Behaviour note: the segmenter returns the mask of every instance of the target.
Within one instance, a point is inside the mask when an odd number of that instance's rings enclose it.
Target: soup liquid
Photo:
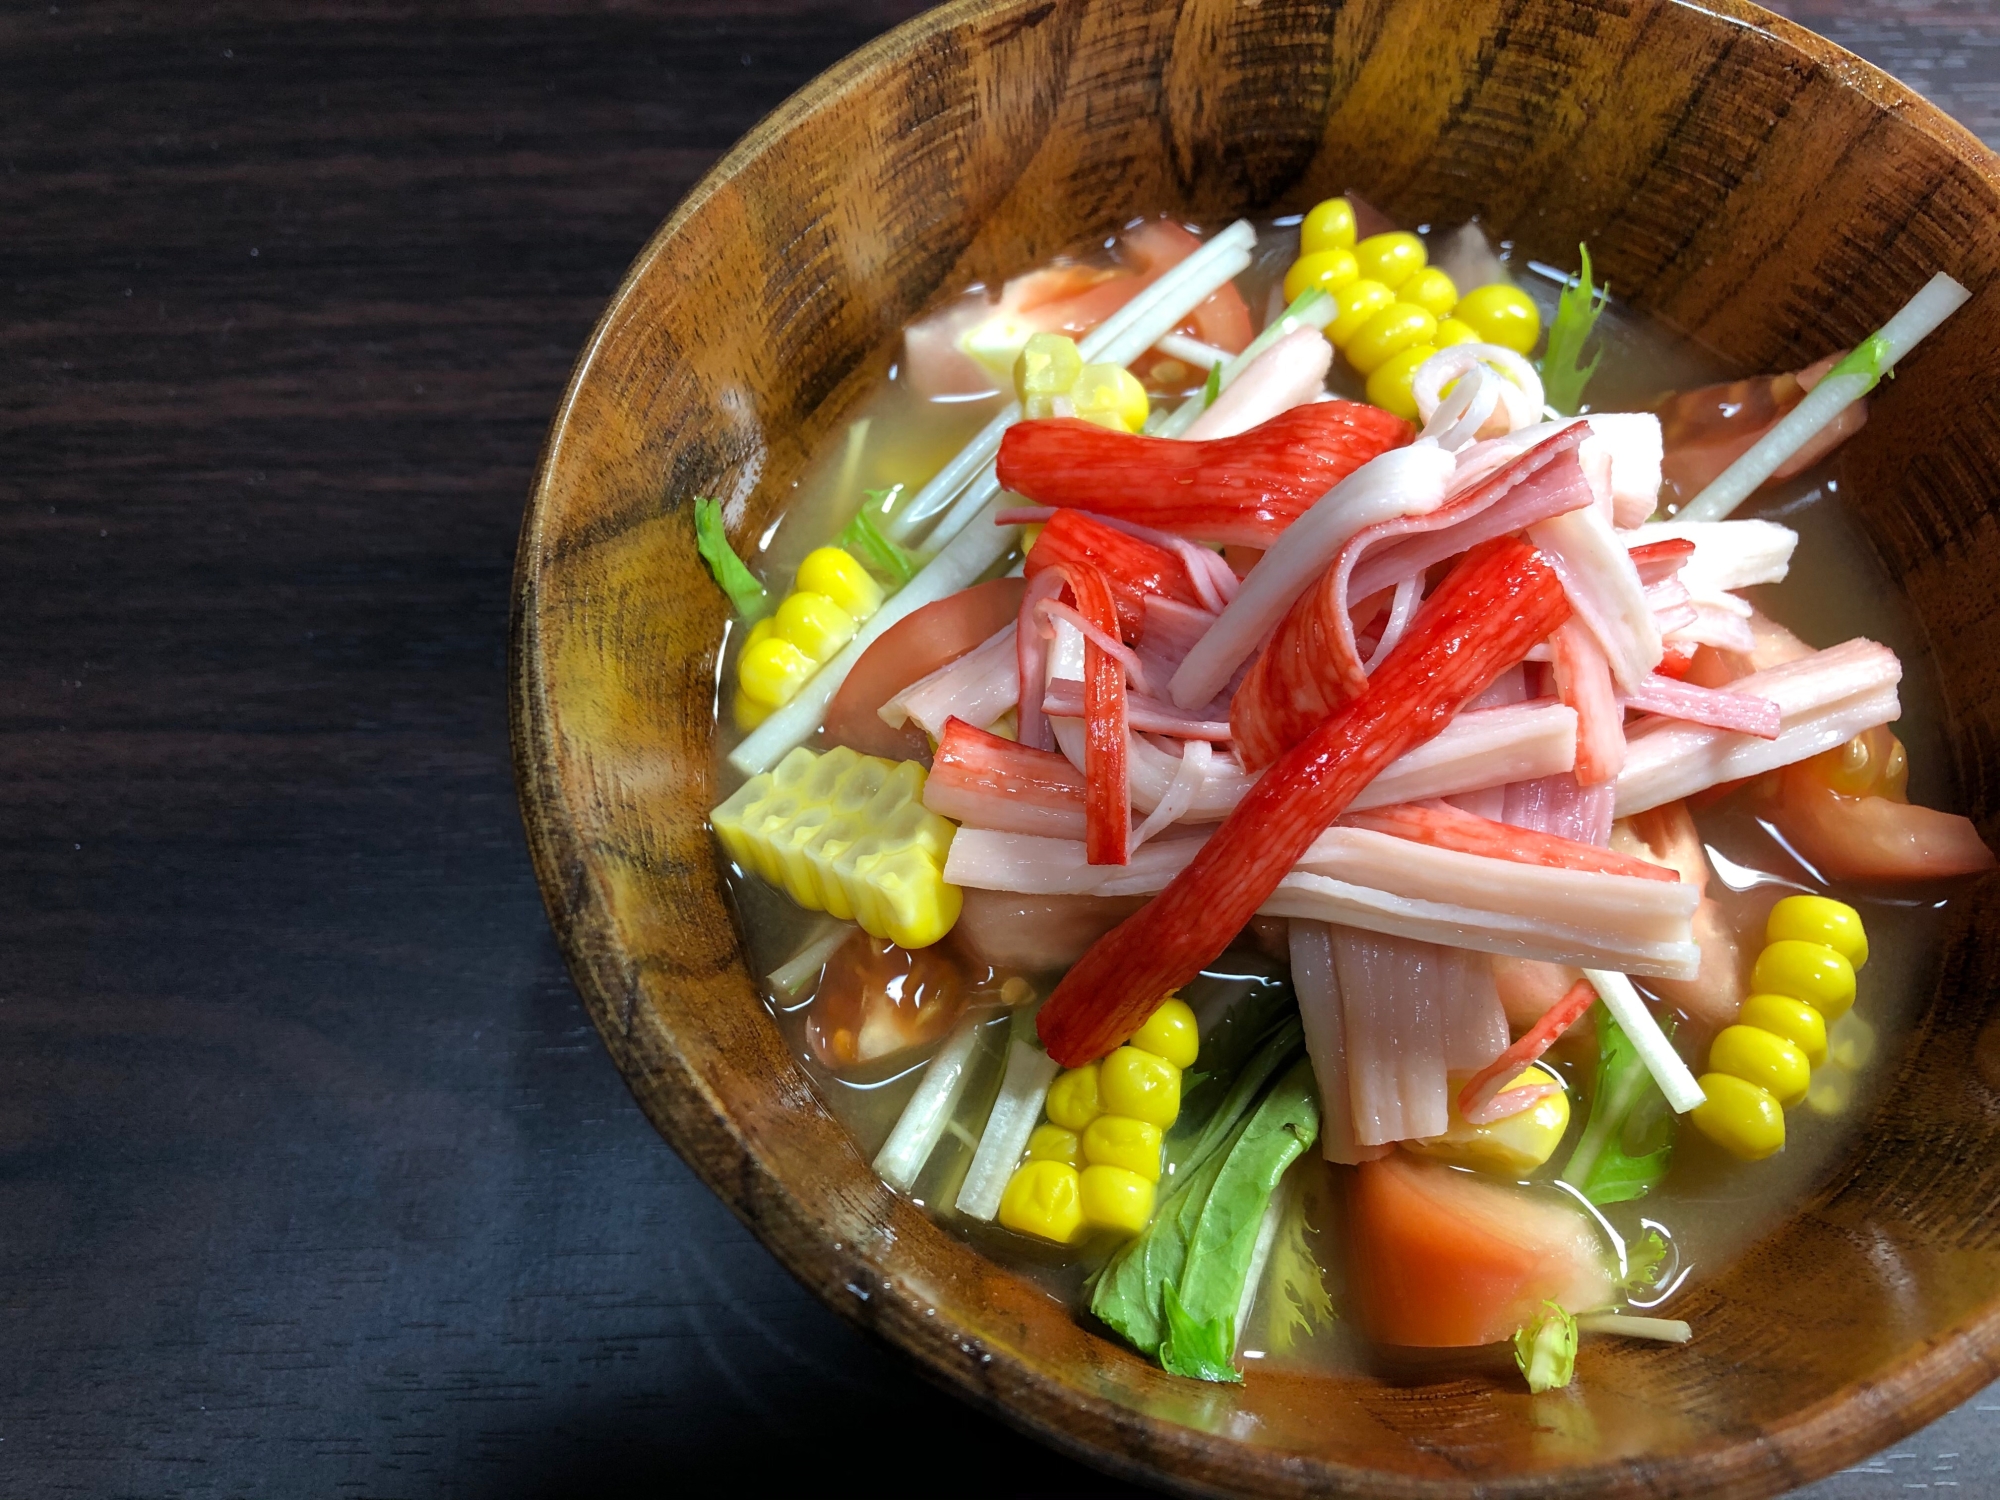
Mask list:
[[[1871,946],[1854,1013],[1832,1031],[1831,1047],[1867,1059],[1858,1069],[1816,1068],[1814,1097],[1787,1113],[1785,1150],[1761,1163],[1738,1162],[1681,1121],[1669,1175],[1649,1196],[1600,1210],[1605,1223],[1631,1246],[1656,1231],[1669,1245],[1653,1288],[1634,1291],[1627,1306],[1672,1317],[1675,1295],[1782,1223],[1820,1182],[1897,1064],[1915,1013],[1935,981],[1939,930],[1950,887],[1824,885],[1738,797],[1695,815],[1714,870],[1708,890],[1730,917],[1747,962],[1761,948],[1765,915],[1780,897],[1800,891],[1827,892],[1860,910]],[[1909,750],[1911,800],[1942,808],[1955,806],[1929,650],[1845,504],[1833,461],[1784,484],[1768,486],[1737,513],[1783,522],[1800,534],[1787,579],[1748,592],[1757,608],[1818,648],[1861,635],[1890,646],[1903,662],[1902,719],[1893,728]],[[845,443],[835,445],[797,482],[797,498],[763,537],[753,568],[781,595],[803,555],[838,533],[870,490],[920,487],[1002,407],[1002,396],[930,402],[914,395],[893,365],[883,385],[859,402]],[[1085,1280],[1101,1259],[965,1219],[950,1209],[999,1083],[1010,1027],[992,975],[970,1001],[987,1016],[959,1114],[913,1188],[913,1197],[950,1231],[1079,1308]],[[1242,1354],[1256,1368],[1288,1364],[1349,1369],[1407,1365],[1409,1357],[1369,1349],[1354,1331],[1341,1297],[1339,1168],[1311,1153],[1293,1169],[1287,1190],[1301,1192],[1339,1319],[1279,1350],[1275,1311],[1262,1296],[1244,1328]],[[1738,375],[1701,348],[1611,303],[1597,326],[1605,350],[1585,410],[1640,410],[1667,392]],[[786,1042],[866,1156],[878,1152],[917,1085],[928,1055],[917,1051],[837,1075],[819,1063],[806,1039],[810,984],[797,997],[768,1000]],[[753,974],[768,974],[807,943],[825,921],[732,865],[728,878]],[[1261,226],[1257,260],[1237,281],[1251,307],[1267,317],[1284,303],[1279,283],[1296,250],[1296,217]],[[1241,946],[1223,955],[1184,995],[1200,1011],[1283,977],[1283,965]],[[1568,1158],[1587,1116],[1596,1049],[1561,1045],[1547,1059],[1564,1074],[1573,1102],[1569,1135],[1535,1179],[1546,1183]],[[1509,270],[1552,322],[1560,283],[1557,272],[1511,261]],[[723,759],[740,737],[724,706],[717,723],[718,784],[726,793],[739,779]],[[1328,382],[1336,394],[1362,399],[1361,382],[1338,356]],[[735,652],[725,650],[718,704],[727,706]],[[1044,995],[1059,975],[1024,975]]]

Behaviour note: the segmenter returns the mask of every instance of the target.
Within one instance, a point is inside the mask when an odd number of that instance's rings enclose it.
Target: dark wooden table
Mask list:
[[[606,1496],[683,1490],[711,1464],[748,1494],[879,1474],[884,1494],[1126,1494],[955,1405],[808,1300],[657,1139],[631,1102],[572,994],[525,861],[509,770],[501,669],[509,567],[532,462],[574,354],[629,259],[694,178],[757,117],[810,76],[918,6],[911,0],[733,0],[656,4],[67,3],[0,16],[1,565],[11,641],[0,738],[0,1494]],[[2000,138],[2000,17],[1986,4],[1795,0],[1793,13],[1925,89],[1991,139]],[[1849,1497],[1935,1484],[2000,1495],[1999,1389],[1820,1495]]]

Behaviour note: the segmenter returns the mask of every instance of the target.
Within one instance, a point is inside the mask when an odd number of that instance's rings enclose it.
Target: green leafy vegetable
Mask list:
[[[1092,1312],[1146,1353],[1155,1354],[1168,1372],[1215,1381],[1239,1380],[1232,1364],[1236,1324],[1265,1212],[1284,1171],[1315,1141],[1320,1120],[1309,1059],[1301,1057],[1302,1034],[1295,1019],[1274,1036],[1290,1066],[1253,1109],[1234,1111],[1240,1120],[1223,1143],[1208,1147],[1206,1157],[1191,1158],[1189,1173],[1144,1233],[1115,1256],[1099,1279],[1092,1298]],[[1253,1065],[1271,1055],[1269,1045],[1253,1058]]]
[[[1293,1177],[1285,1198],[1283,1212],[1265,1276],[1270,1288],[1267,1340],[1272,1348],[1281,1352],[1292,1350],[1298,1338],[1332,1325],[1338,1316],[1331,1296],[1326,1289],[1322,1267],[1313,1252],[1309,1184],[1318,1179]]]
[[[1204,410],[1213,405],[1221,391],[1222,365],[1218,363],[1210,367],[1204,388]]]
[[[1585,348],[1608,299],[1608,286],[1598,290],[1593,284],[1590,256],[1586,245],[1578,245],[1581,267],[1577,282],[1561,292],[1556,317],[1550,329],[1540,371],[1547,403],[1564,414],[1575,414],[1580,408],[1584,389],[1598,368],[1603,352],[1601,346],[1586,365],[1582,362]]]
[[[1649,1228],[1643,1238],[1627,1246],[1625,1273],[1619,1284],[1621,1291],[1628,1292],[1650,1290],[1657,1286],[1660,1271],[1666,1260],[1670,1248],[1668,1242],[1657,1228]]]
[[[1676,1130],[1675,1116],[1632,1042],[1601,1003],[1594,1007],[1600,1056],[1590,1113],[1577,1145],[1560,1177],[1595,1204],[1604,1205],[1642,1197],[1661,1181],[1671,1162]]]
[[[864,492],[867,500],[837,537],[834,544],[850,552],[876,572],[899,586],[909,581],[921,565],[921,559],[914,553],[891,540],[881,529],[871,510],[879,510],[885,513],[901,486],[893,486],[887,489]]]
[[[1578,1339],[1577,1320],[1554,1301],[1543,1303],[1547,1311],[1541,1318],[1517,1331],[1514,1337],[1515,1359],[1531,1391],[1537,1394],[1569,1385],[1573,1378]]]
[[[765,588],[735,554],[726,537],[718,500],[695,496],[694,506],[697,546],[718,584],[729,597],[736,612],[746,619],[755,619],[768,607],[769,599]]]

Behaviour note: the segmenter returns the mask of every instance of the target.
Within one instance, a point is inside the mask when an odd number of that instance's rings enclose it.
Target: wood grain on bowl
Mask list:
[[[1236,1389],[1175,1380],[1080,1326],[1062,1306],[947,1235],[878,1180],[787,1055],[744,967],[704,815],[728,790],[713,780],[712,714],[727,613],[693,549],[691,497],[719,495],[739,539],[769,524],[804,464],[890,357],[894,332],[929,301],[1157,208],[1201,219],[1293,210],[1352,187],[1408,224],[1480,218],[1530,257],[1564,262],[1583,238],[1618,292],[1750,368],[1791,368],[1870,331],[1935,269],[1966,282],[1975,301],[1901,369],[1846,457],[1842,482],[1933,646],[1966,806],[1991,838],[2000,812],[2000,386],[2000,161],[1919,98],[1840,50],[1748,4],[1612,0],[1090,2],[966,0],[915,21],[833,69],[764,122],[682,204],[636,263],[583,355],[548,444],[518,556],[512,677],[517,768],[537,871],[580,989],[637,1098],[670,1140],[807,1285],[847,1315],[909,1351],[932,1377],[1092,1461],[1191,1493],[1442,1495],[1772,1494],[1851,1461],[1938,1414],[2000,1371],[2000,1095],[1973,1059],[2000,1016],[1992,884],[1964,900],[1927,1009],[1843,1167],[1785,1229],[1684,1299],[1699,1336],[1685,1349],[1587,1343],[1574,1390],[1530,1397],[1507,1368],[1435,1379],[1418,1366],[1361,1378],[1258,1376]]]

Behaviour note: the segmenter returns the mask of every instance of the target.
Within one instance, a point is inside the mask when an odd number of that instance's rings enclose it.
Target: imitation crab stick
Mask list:
[[[1336,400],[1299,406],[1241,434],[1202,443],[1118,433],[1074,418],[1026,421],[1009,428],[1000,445],[997,471],[1000,485],[1039,504],[1074,508],[1122,517],[1189,538],[1264,548],[1326,492],[1375,455],[1410,442],[1414,429],[1400,419],[1371,406]]]
[[[1470,1122],[1483,1125],[1527,1108],[1547,1093],[1561,1088],[1553,1084],[1535,1084],[1511,1089],[1505,1086],[1545,1053],[1597,1001],[1596,991],[1587,980],[1579,979],[1522,1036],[1465,1084],[1458,1101],[1460,1113]]]
[[[1057,509],[1026,556],[1025,571],[1030,580],[1049,567],[1085,562],[1098,569],[1109,586],[1117,609],[1120,633],[1130,640],[1142,635],[1145,597],[1163,597],[1185,605],[1199,606],[1204,603],[1181,556],[1107,525],[1076,509]]]
[[[1253,915],[1315,839],[1395,756],[1437,735],[1460,709],[1568,617],[1569,605],[1552,570],[1533,549],[1512,538],[1497,538],[1467,555],[1443,582],[1361,696],[1348,701],[1266,772],[1192,863],[1159,897],[1100,941],[1070,970],[1042,1010],[1037,1026],[1049,1053],[1069,1066],[1107,1054],[1140,1024],[1160,997],[1191,981]]]

